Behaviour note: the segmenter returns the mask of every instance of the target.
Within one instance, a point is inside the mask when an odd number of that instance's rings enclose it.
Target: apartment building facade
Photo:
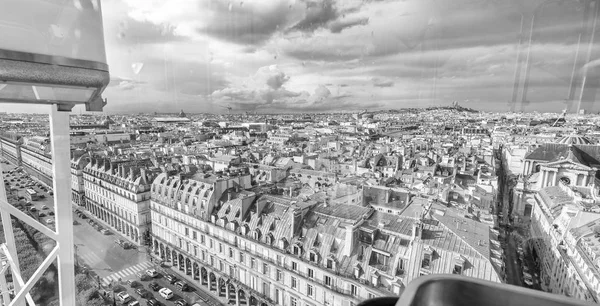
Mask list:
[[[490,261],[494,247],[487,241],[473,247],[437,221],[421,221],[376,211],[368,206],[295,199],[284,196],[260,195],[244,190],[242,184],[227,183],[228,188],[218,187],[233,178],[223,178],[214,180],[172,177],[162,174],[154,180],[152,188],[152,253],[157,257],[173,264],[184,275],[195,280],[200,285],[238,305],[319,305],[342,306],[356,305],[363,300],[379,296],[399,295],[406,284],[421,275],[433,273],[455,273],[497,281],[501,279]],[[440,231],[452,242],[440,241],[430,233]],[[447,217],[442,222],[450,223],[453,218]]]
[[[85,184],[83,176],[83,171],[85,167],[89,162],[89,155],[83,155],[81,156],[73,156],[71,160],[71,185],[72,195],[71,200],[74,205],[79,206],[85,206]]]
[[[50,148],[50,140],[45,137],[36,136],[24,138],[23,144],[21,146],[21,157],[22,165],[30,175],[37,178],[45,184],[49,186],[53,186],[52,159]]]
[[[594,207],[595,199],[589,196],[582,197],[580,193],[581,189],[577,192],[561,181],[557,186],[544,187],[535,194],[535,205],[532,212],[530,231],[531,238],[529,246],[533,249],[534,257],[539,261],[541,286],[544,291],[555,293],[593,302],[600,302],[600,274],[598,268],[600,261],[600,220],[599,209],[590,210],[585,207]]]
[[[17,165],[21,165],[21,139],[19,135],[13,134],[9,134],[5,133],[0,135],[0,155],[5,158],[13,164]]]
[[[86,209],[104,223],[107,227],[120,233],[134,243],[138,245],[142,245],[149,241],[150,223],[150,188],[152,181],[157,174],[155,170],[148,168],[151,163],[149,160],[131,160],[127,159],[113,160],[102,158],[94,158],[83,168],[83,175]]]

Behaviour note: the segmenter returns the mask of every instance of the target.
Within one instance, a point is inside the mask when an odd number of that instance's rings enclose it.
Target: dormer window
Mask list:
[[[266,237],[266,243],[269,245],[271,245],[273,241],[273,237],[271,233],[268,233]]]
[[[282,238],[279,242],[279,248],[283,250],[287,247],[286,246],[287,242],[286,242],[285,238]]]
[[[456,256],[454,260],[454,267],[452,273],[452,274],[456,274],[458,275],[462,274],[462,273],[464,269],[466,259],[462,256]]]
[[[260,234],[260,230],[256,229],[253,234],[253,238],[256,240],[259,240],[261,235]]]
[[[326,262],[326,268],[334,270],[335,268],[335,260],[333,258],[329,257]]]
[[[293,254],[296,255],[300,255],[301,251],[300,247],[298,245],[294,245],[293,248]]]
[[[357,264],[354,269],[354,276],[356,279],[360,278],[361,274],[361,266],[358,264]]]
[[[371,277],[371,281],[372,285],[376,287],[379,286],[379,273],[376,271]]]
[[[421,268],[429,270],[431,266],[432,254],[430,253],[425,253],[421,263]]]
[[[235,231],[237,226],[237,223],[233,221],[229,223],[229,229],[233,231]]]
[[[454,267],[452,274],[458,274],[458,275],[462,274],[463,267],[459,265],[455,264]]]
[[[309,260],[312,262],[317,263],[318,261],[318,255],[315,251],[311,251],[309,255]]]

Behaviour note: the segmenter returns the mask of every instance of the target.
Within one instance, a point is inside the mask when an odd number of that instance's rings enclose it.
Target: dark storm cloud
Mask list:
[[[367,25],[369,20],[366,16],[362,18],[352,18],[337,20],[331,23],[329,27],[330,31],[333,33],[339,33],[343,31],[343,30],[354,26],[363,25]]]
[[[304,18],[291,27],[290,31],[294,31],[311,32],[319,28],[324,27],[330,22],[338,18],[338,14],[333,0],[323,0],[319,2],[315,1],[308,0],[305,1],[306,7],[306,11]]]
[[[259,45],[267,40],[282,27],[287,23],[289,16],[289,10],[287,5],[282,1],[277,5],[267,10],[261,10],[255,9],[251,4],[242,5],[237,3],[231,6],[225,1],[210,1],[207,8],[203,7],[202,9],[208,9],[213,13],[212,18],[206,22],[207,26],[198,29],[199,32],[222,40],[240,44]]]
[[[161,25],[157,25],[151,22],[139,21],[129,18],[127,20],[120,23],[117,36],[121,42],[128,44],[137,44],[160,43],[166,43],[186,40],[186,38],[175,35],[174,32],[175,27],[167,24]]]
[[[522,13],[525,17],[525,36],[530,26],[530,19],[527,14],[529,7],[525,8],[515,4],[505,5],[486,5],[481,1],[460,0],[441,8],[431,9],[424,3],[421,11],[404,13],[402,19],[395,19],[399,24],[404,23],[411,25],[410,31],[397,27],[382,31],[383,24],[377,22],[384,14],[378,17],[372,15],[373,22],[369,21],[365,26],[365,30],[362,37],[355,37],[354,41],[361,41],[361,45],[347,46],[345,41],[332,43],[304,42],[290,45],[285,51],[287,55],[302,60],[344,61],[359,58],[378,58],[424,50],[453,50],[466,48],[510,44],[517,44]],[[545,6],[536,19],[534,42],[576,43],[582,13],[578,4],[568,5],[558,5],[553,3]],[[340,28],[345,19],[339,19],[329,23],[331,32],[343,32]],[[342,52],[336,49],[335,43],[342,45]]]

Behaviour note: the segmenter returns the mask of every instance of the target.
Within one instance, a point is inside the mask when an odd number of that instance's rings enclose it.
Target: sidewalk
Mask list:
[[[206,288],[201,286],[199,283],[201,281],[193,279],[193,277],[184,273],[184,271],[180,271],[177,266],[172,266],[171,263],[168,263],[169,267],[164,267],[159,269],[173,274],[186,281],[190,287],[194,287],[194,292],[198,297],[202,301],[206,303],[211,306],[215,306],[228,305],[228,301],[224,297],[220,297],[211,292]]]
[[[114,236],[118,236],[131,243],[139,250],[146,252],[145,250],[146,246],[141,244],[139,244],[129,237],[126,236],[120,232],[115,228],[109,225],[108,223],[97,217],[89,211],[84,207],[73,204],[73,208],[74,207],[79,210],[84,214],[85,214],[87,218],[91,219],[95,222],[101,225],[105,228],[109,230]],[[74,219],[75,221],[75,217],[74,215]]]

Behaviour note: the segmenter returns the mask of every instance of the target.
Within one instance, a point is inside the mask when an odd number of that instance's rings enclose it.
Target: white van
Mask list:
[[[159,294],[165,299],[168,300],[172,298],[173,298],[174,294],[173,293],[170,289],[166,288],[163,288],[159,290]]]

